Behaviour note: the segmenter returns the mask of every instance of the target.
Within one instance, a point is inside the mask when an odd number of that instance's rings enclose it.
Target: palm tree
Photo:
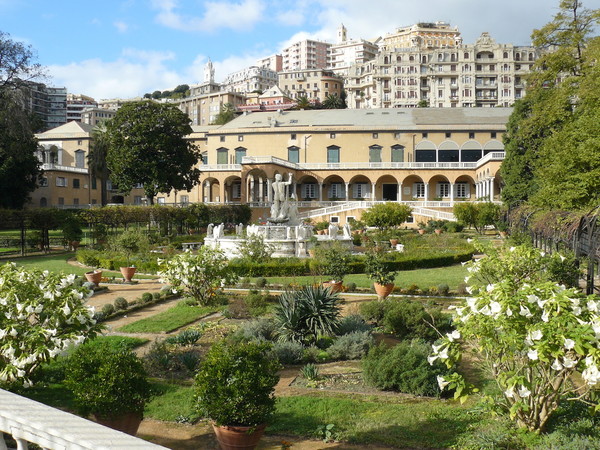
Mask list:
[[[88,164],[91,177],[99,177],[101,180],[101,203],[104,207],[107,203],[106,186],[109,176],[109,171],[106,162],[107,153],[110,145],[109,136],[107,130],[106,122],[99,124],[92,130],[92,138],[90,147],[90,151],[88,155]]]
[[[326,97],[326,99],[322,102],[324,108],[327,109],[343,109],[344,105],[342,99],[335,94],[331,94]]]
[[[301,110],[313,109],[312,108],[312,106],[309,100],[306,96],[299,96],[297,100],[297,108]]]

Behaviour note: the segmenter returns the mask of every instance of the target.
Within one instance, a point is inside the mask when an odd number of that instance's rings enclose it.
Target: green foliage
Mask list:
[[[317,381],[320,377],[318,366],[312,363],[307,364],[301,368],[300,373],[305,380],[309,381]]]
[[[262,318],[243,323],[241,327],[235,333],[236,337],[241,340],[257,340],[274,341],[276,338],[276,334],[277,328],[275,323],[272,319]]]
[[[212,419],[218,425],[230,425],[255,426],[268,422],[275,409],[274,387],[280,379],[277,373],[280,364],[268,356],[269,346],[265,344],[247,343],[226,344],[222,342],[214,345],[207,354],[195,378],[196,398],[198,411],[205,417]]]
[[[156,193],[167,193],[173,190],[190,190],[198,182],[200,171],[195,167],[200,159],[200,152],[184,137],[192,133],[189,117],[172,104],[160,103],[145,100],[125,103],[108,124],[107,131],[110,142],[107,157],[107,165],[111,172],[111,179],[124,192],[130,192],[136,183],[143,183],[145,193],[152,204]]]
[[[141,360],[131,351],[125,347],[115,348],[108,345],[85,346],[85,345],[78,348],[69,358],[65,382],[74,395],[79,409],[84,414],[94,414],[102,418],[113,418],[128,412],[137,412],[142,413],[146,402],[151,396],[147,375]]]
[[[499,221],[501,210],[499,205],[489,202],[481,202],[477,203],[471,202],[457,202],[453,208],[453,212],[457,219],[465,225],[474,228],[481,234],[487,225],[494,225]]]
[[[352,314],[354,315],[348,315],[343,317],[340,321],[337,328],[337,332],[338,336],[342,336],[349,333],[371,331],[372,327],[368,324],[365,321],[360,315]]]
[[[234,105],[230,103],[226,103],[221,106],[220,110],[215,119],[210,125],[224,125],[232,120],[236,117]]]
[[[302,362],[304,357],[304,346],[297,342],[289,342],[282,341],[278,342],[275,342],[272,347],[272,352],[274,356],[281,364],[286,365],[293,365],[298,364]]]
[[[319,286],[306,286],[296,291],[285,291],[279,298],[279,302],[274,311],[274,319],[278,328],[279,340],[297,342],[305,344],[315,342],[319,337],[333,335],[339,322],[340,312],[338,293],[332,293],[330,289]]]
[[[339,336],[327,350],[330,357],[335,360],[352,360],[359,359],[366,355],[371,346],[374,344],[374,340],[370,330],[366,331],[355,331]]]
[[[151,301],[152,301],[153,297],[152,298],[152,293],[148,292],[144,292],[141,296],[141,302],[143,303],[147,303]]]
[[[395,202],[378,203],[363,212],[362,219],[366,224],[367,226],[376,227],[382,230],[392,228],[401,225],[408,220],[413,210],[407,205]]]
[[[268,285],[268,281],[266,278],[262,277],[256,279],[255,284],[257,288],[263,288]]]
[[[274,251],[274,247],[270,244],[265,243],[264,237],[256,234],[252,234],[245,237],[245,238],[238,247],[240,258],[253,261],[264,261],[270,259]]]
[[[396,276],[396,272],[390,269],[390,254],[380,247],[372,247],[367,252],[365,256],[365,273],[367,274],[368,278],[379,284],[384,285],[389,284],[394,282]]]
[[[383,301],[376,301],[364,302],[360,304],[359,308],[361,316],[367,321],[372,322],[378,325],[383,323],[383,319],[385,315],[385,311],[389,309],[389,303],[393,300],[387,299]]]
[[[362,362],[363,375],[367,383],[384,390],[392,390],[415,395],[439,397],[441,392],[437,379],[438,376],[443,376],[449,372],[442,364],[430,365],[427,360],[430,350],[430,345],[414,339],[413,341],[403,341],[390,348],[383,343],[372,348]]]
[[[171,336],[164,341],[168,343],[172,344],[184,346],[190,346],[195,344],[201,338],[202,334],[199,330],[190,328],[182,331],[175,336]]]
[[[316,262],[321,268],[323,274],[331,276],[332,281],[340,282],[349,272],[349,263],[351,256],[349,249],[341,244],[338,240],[332,243],[332,244],[324,246],[319,246],[315,251]]]
[[[117,297],[114,301],[113,303],[116,310],[123,310],[127,309],[128,305],[128,304],[127,300],[123,297]]]
[[[149,242],[146,234],[138,229],[132,229],[130,230],[126,230],[114,237],[111,241],[111,246],[116,251],[124,251],[129,265],[132,255],[142,252],[147,252],[149,248]]]
[[[227,259],[221,249],[202,246],[197,253],[185,252],[175,256],[171,260],[159,261],[160,270],[159,275],[163,282],[170,284],[175,289],[182,289],[195,299],[202,307],[216,302],[223,284],[234,284],[237,277],[231,269]]]
[[[63,220],[63,224],[62,231],[64,239],[68,243],[75,241],[80,241],[83,235],[83,231],[81,227],[81,222],[77,215],[73,214],[68,214]]]
[[[115,308],[112,304],[108,303],[104,305],[103,306],[101,311],[104,317],[105,318],[111,315],[115,312]]]
[[[401,339],[412,339],[416,338],[431,342],[439,338],[440,334],[451,330],[450,316],[441,312],[439,308],[432,308],[426,309],[422,303],[405,298],[399,301],[393,300],[385,303],[385,310],[383,320],[383,324],[386,331],[394,334]]]

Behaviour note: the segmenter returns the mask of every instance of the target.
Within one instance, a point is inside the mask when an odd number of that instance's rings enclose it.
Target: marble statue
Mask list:
[[[278,223],[285,222],[290,219],[288,215],[289,209],[288,191],[292,181],[292,174],[289,173],[288,181],[283,181],[281,174],[275,174],[275,180],[272,184],[273,194],[273,204],[271,208],[271,216],[267,221]]]

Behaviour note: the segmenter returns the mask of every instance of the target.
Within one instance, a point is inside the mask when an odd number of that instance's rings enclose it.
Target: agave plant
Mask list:
[[[305,344],[315,342],[320,336],[335,334],[340,318],[340,308],[338,304],[339,299],[338,294],[322,286],[306,286],[296,291],[287,291],[280,296],[279,303],[274,310],[274,318],[278,328],[279,340],[298,342]]]

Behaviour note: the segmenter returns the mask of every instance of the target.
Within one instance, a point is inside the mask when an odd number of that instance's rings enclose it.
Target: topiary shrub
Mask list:
[[[128,305],[128,304],[127,300],[123,297],[118,297],[114,300],[113,304],[115,309],[118,310],[123,310],[127,309]]]
[[[403,341],[391,348],[383,343],[370,349],[366,357],[362,359],[363,377],[367,383],[380,389],[396,391],[415,395],[440,397],[441,392],[437,380],[438,376],[448,375],[451,371],[438,362],[431,366],[427,360],[431,350],[430,344],[417,340]]]
[[[263,288],[268,285],[268,281],[266,278],[262,277],[261,277],[256,280],[255,284],[257,288]]]
[[[448,285],[446,284],[441,284],[437,286],[437,290],[440,295],[447,296],[449,293],[450,289]]]
[[[304,353],[304,348],[301,343],[293,342],[275,342],[272,347],[272,352],[274,356],[278,359],[281,364],[286,365],[292,365],[301,363],[303,361]]]
[[[148,292],[146,292],[141,295],[141,299],[142,303],[147,303],[151,301],[152,301],[153,297],[152,298],[152,293]]]
[[[337,333],[340,336],[347,334],[355,332],[364,332],[372,330],[372,326],[365,321],[360,315],[355,315],[344,316],[338,324]]]
[[[155,301],[161,300],[162,296],[161,292],[155,292],[153,293],[152,294],[152,299]]]
[[[327,350],[327,352],[332,359],[337,360],[352,360],[361,358],[366,355],[371,346],[375,343],[370,331],[358,331],[339,336]]]
[[[346,291],[350,292],[354,292],[355,291],[357,287],[356,283],[352,282],[350,282],[345,285]]]
[[[383,321],[385,331],[394,334],[401,339],[412,339],[417,338],[432,342],[440,337],[439,333],[445,334],[447,332],[451,331],[451,316],[443,313],[438,309],[427,309],[419,302],[407,299],[403,299],[399,301],[390,301],[386,306]]]
[[[113,305],[111,304],[105,304],[102,308],[102,310],[101,311],[104,316],[105,317],[109,316],[114,313],[115,309]]]

